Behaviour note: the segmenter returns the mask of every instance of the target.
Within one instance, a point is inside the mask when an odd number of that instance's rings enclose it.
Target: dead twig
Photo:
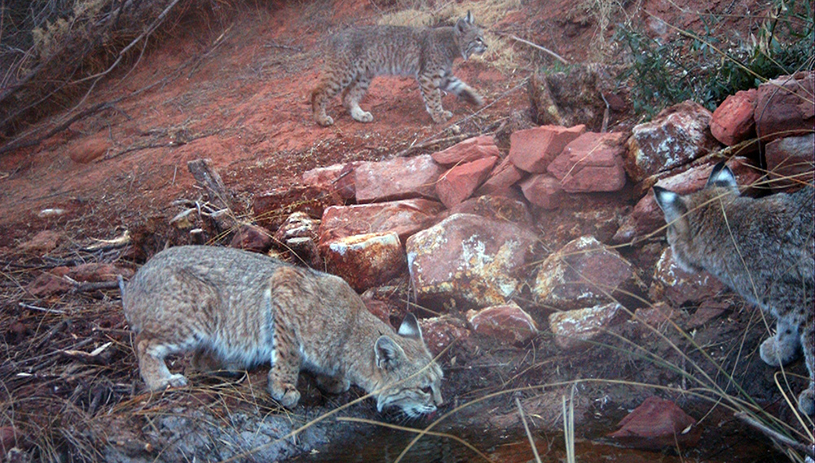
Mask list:
[[[516,36],[514,35],[509,35],[509,38],[527,45],[537,49],[546,53],[558,60],[565,65],[571,65],[568,61],[555,52],[544,47]]]
[[[19,306],[27,309],[45,312],[49,313],[62,314],[67,313],[63,310],[46,308],[32,305],[21,302],[18,303]]]

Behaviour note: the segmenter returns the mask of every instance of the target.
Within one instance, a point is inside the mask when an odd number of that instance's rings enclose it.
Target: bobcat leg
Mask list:
[[[162,390],[168,387],[179,387],[186,386],[188,383],[185,377],[180,374],[171,374],[164,360],[167,355],[180,352],[185,350],[181,345],[164,342],[155,338],[144,332],[137,335],[134,341],[136,353],[139,363],[139,368],[141,376],[149,390],[155,391]]]
[[[762,360],[769,365],[777,367],[788,363],[792,361],[797,357],[801,343],[801,338],[795,326],[791,325],[786,318],[778,318],[776,329],[776,335],[765,340],[760,347],[760,355]]]
[[[301,395],[296,389],[296,385],[302,361],[301,355],[291,335],[281,328],[281,323],[275,323],[274,341],[275,349],[273,355],[273,364],[268,376],[268,389],[273,398],[286,408],[294,407],[298,402]]]
[[[430,114],[434,123],[443,123],[452,117],[452,113],[443,109],[441,102],[441,96],[439,88],[440,77],[419,76],[419,82],[420,88],[426,107],[427,112]]]
[[[453,75],[447,77],[446,81],[443,87],[443,90],[448,92],[453,93],[466,102],[477,107],[483,105],[483,98],[468,85]]]
[[[317,386],[323,391],[332,394],[339,394],[348,391],[350,388],[350,382],[345,376],[327,376],[329,375],[318,374],[316,377]]]
[[[365,111],[360,108],[359,103],[366,93],[371,82],[371,78],[367,76],[358,76],[343,93],[343,103],[345,107],[354,120],[365,123],[373,121],[373,117],[371,113]]]
[[[815,415],[815,358],[813,358],[812,346],[815,345],[815,321],[810,317],[801,328],[802,333],[800,341],[804,349],[805,362],[809,373],[809,381],[808,388],[801,393],[798,398],[798,407],[801,412],[811,416]]]

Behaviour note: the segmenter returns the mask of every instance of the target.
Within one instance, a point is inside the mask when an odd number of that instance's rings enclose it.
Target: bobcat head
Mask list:
[[[376,340],[374,350],[378,385],[373,392],[377,400],[377,409],[380,413],[387,408],[398,407],[406,415],[411,418],[434,412],[443,402],[440,390],[440,383],[443,377],[443,371],[433,360],[423,341],[421,330],[415,317],[409,313],[402,323],[396,336],[382,335]]]
[[[474,16],[469,10],[465,17],[458,19],[454,27],[456,40],[459,46],[462,58],[466,61],[472,54],[482,54],[487,48],[481,28],[475,24]]]
[[[703,268],[698,264],[710,255],[709,243],[702,242],[697,238],[700,228],[711,227],[718,227],[719,223],[710,223],[710,217],[721,217],[722,213],[714,214],[704,214],[703,211],[718,204],[719,200],[726,201],[730,198],[739,197],[739,189],[734,174],[723,162],[714,166],[704,188],[697,192],[683,196],[657,186],[653,187],[655,198],[664,215],[667,225],[667,240],[672,249],[674,258],[681,268],[689,272],[699,272]]]

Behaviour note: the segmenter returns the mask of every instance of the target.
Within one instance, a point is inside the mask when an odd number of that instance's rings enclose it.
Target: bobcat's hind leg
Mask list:
[[[798,355],[801,344],[801,339],[798,331],[798,327],[790,323],[789,319],[783,318],[778,318],[776,329],[776,335],[765,340],[760,347],[760,357],[766,364],[777,367],[788,363],[794,360]]]
[[[134,341],[136,353],[139,363],[139,368],[141,376],[149,390],[154,391],[162,390],[168,387],[182,387],[188,384],[187,379],[181,374],[171,374],[164,360],[168,355],[185,351],[184,344],[173,343],[162,341],[142,331],[137,335]]]
[[[342,98],[344,106],[354,120],[365,123],[374,121],[371,113],[360,108],[359,103],[366,93],[371,82],[371,77],[359,74],[343,92]]]

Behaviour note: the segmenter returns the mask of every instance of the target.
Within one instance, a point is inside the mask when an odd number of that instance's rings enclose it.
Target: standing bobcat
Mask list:
[[[667,237],[678,265],[690,271],[707,270],[741,295],[777,319],[777,333],[763,342],[760,349],[761,360],[772,366],[780,366],[793,360],[802,348],[810,377],[809,386],[798,396],[798,407],[804,414],[812,415],[815,410],[815,296],[815,241],[813,237],[813,187],[806,187],[792,194],[779,193],[762,199],[741,197],[733,173],[722,162],[714,167],[704,190],[684,196],[654,186],[654,194],[668,224]]]
[[[414,76],[418,81],[427,111],[435,123],[441,123],[451,118],[453,113],[442,109],[440,89],[454,93],[469,103],[476,105],[484,104],[482,98],[470,87],[452,74],[452,64],[457,57],[468,59],[471,55],[483,53],[487,47],[484,41],[481,28],[475,25],[473,15],[468,11],[466,16],[458,20],[454,26],[433,28],[417,28],[401,26],[370,26],[346,30],[333,36],[326,52],[325,67],[321,80],[311,95],[314,119],[321,126],[333,125],[333,119],[326,115],[325,108],[328,99],[341,92],[344,106],[354,120],[361,122],[371,122],[374,116],[360,108],[359,103],[365,94],[373,78],[378,75],[391,75]]]
[[[150,391],[187,385],[184,375],[170,373],[164,361],[166,355],[194,351],[192,365],[197,368],[243,369],[265,362],[273,363],[268,378],[268,388],[273,398],[288,408],[296,405],[300,398],[296,385],[300,368],[316,372],[318,385],[328,393],[345,392],[353,382],[375,396],[379,412],[394,405],[411,417],[433,412],[442,402],[440,390],[442,370],[432,359],[423,341],[421,331],[414,316],[409,313],[397,333],[369,312],[361,299],[345,281],[336,276],[293,266],[266,256],[234,249],[202,246],[180,246],[160,252],[141,268],[122,291],[124,311],[129,324],[137,334],[134,343],[141,375]]]

